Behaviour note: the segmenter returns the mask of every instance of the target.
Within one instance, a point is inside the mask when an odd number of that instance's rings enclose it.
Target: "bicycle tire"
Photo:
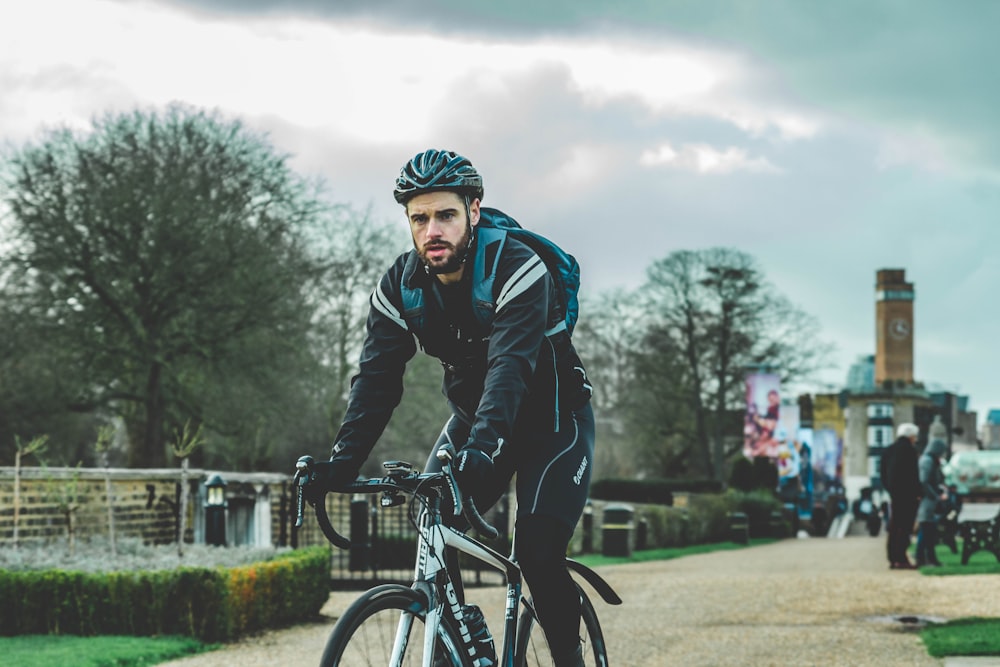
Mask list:
[[[519,618],[515,654],[515,666],[520,667],[549,667],[554,664],[543,631],[536,618],[533,604],[529,604]],[[581,599],[581,642],[583,646],[584,664],[590,667],[608,667],[608,661],[605,642],[595,609],[584,591],[577,584],[577,589]]]
[[[390,664],[393,640],[402,615],[406,615],[412,622],[404,655],[399,665],[403,667],[423,665],[424,641],[423,623],[426,613],[426,602],[423,596],[412,589],[398,584],[385,584],[366,591],[344,612],[331,633],[321,660],[321,667],[360,667]],[[439,626],[438,639],[435,643],[433,664],[437,667],[472,667],[462,652],[462,644],[451,624],[443,619]]]

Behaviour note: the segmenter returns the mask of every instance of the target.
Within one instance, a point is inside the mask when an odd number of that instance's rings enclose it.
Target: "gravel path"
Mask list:
[[[625,604],[618,608],[595,602],[609,646],[609,659],[614,667],[713,666],[908,666],[958,665],[958,661],[929,658],[916,632],[898,619],[909,616],[942,620],[975,615],[1000,616],[1000,577],[993,575],[934,577],[911,571],[889,571],[885,560],[884,537],[850,536],[843,539],[795,539],[747,549],[706,554],[668,561],[603,567],[598,570],[620,594]],[[249,638],[214,652],[167,663],[160,667],[206,667],[225,664],[246,667],[317,664],[335,617],[358,593],[334,593],[322,610],[327,622],[302,625]],[[503,595],[498,587],[470,590],[469,597],[483,606],[492,627],[498,627]],[[994,661],[979,661],[977,665],[1000,664]]]

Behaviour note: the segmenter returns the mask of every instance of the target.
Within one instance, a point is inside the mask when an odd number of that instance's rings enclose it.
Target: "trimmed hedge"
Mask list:
[[[782,534],[775,534],[771,521],[772,512],[781,511],[782,505],[771,493],[762,491],[742,492],[730,490],[723,494],[700,494],[690,496],[686,508],[668,507],[651,504],[636,508],[636,519],[646,523],[646,548],[658,548],[679,547],[730,540],[729,513],[742,512],[748,516],[750,536],[755,537],[788,537],[788,525],[781,525]]]
[[[314,547],[286,553],[273,560],[232,568],[180,567],[174,570],[89,573],[57,570],[12,572],[0,569],[0,634],[8,636],[27,634],[72,634],[86,636],[104,634],[147,636],[158,635],[188,635],[206,642],[228,641],[258,630],[286,625],[316,616],[328,597],[330,588],[329,551],[326,547]]]

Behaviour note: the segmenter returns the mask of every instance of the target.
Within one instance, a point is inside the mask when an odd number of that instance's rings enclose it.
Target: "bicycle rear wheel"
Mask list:
[[[550,667],[554,664],[542,629],[534,613],[534,605],[529,605],[519,618],[515,654],[515,666],[520,667]],[[608,667],[606,647],[595,609],[586,594],[577,586],[581,601],[581,624],[580,633],[583,650],[584,664],[590,667]]]
[[[363,594],[346,610],[337,623],[327,643],[321,662],[321,667],[361,667],[396,664],[400,667],[415,667],[423,664],[424,650],[424,620],[426,612],[426,603],[423,596],[410,588],[395,584],[388,584],[373,588]],[[461,650],[462,644],[449,623],[442,621],[439,625],[438,636],[434,646],[434,667],[471,667]],[[402,657],[399,663],[390,662],[398,630],[404,639]]]

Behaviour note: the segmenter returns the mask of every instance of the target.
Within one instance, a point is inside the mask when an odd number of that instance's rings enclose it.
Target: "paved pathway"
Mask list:
[[[977,575],[945,577],[926,576],[914,571],[890,571],[885,562],[884,537],[850,536],[843,539],[792,539],[742,550],[719,552],[668,561],[601,567],[600,572],[621,594],[625,604],[618,608],[595,602],[608,641],[610,663],[616,667],[711,666],[863,666],[950,667],[1000,665],[1000,660],[959,661],[929,658],[916,632],[898,619],[909,616],[944,619],[975,615],[1000,616],[1000,575]],[[324,608],[325,622],[265,633],[207,654],[167,663],[161,667],[207,667],[217,665],[260,667],[282,664],[316,665],[335,617],[357,593],[334,593]],[[469,597],[483,606],[492,627],[497,627],[503,590],[495,587],[472,590]]]

